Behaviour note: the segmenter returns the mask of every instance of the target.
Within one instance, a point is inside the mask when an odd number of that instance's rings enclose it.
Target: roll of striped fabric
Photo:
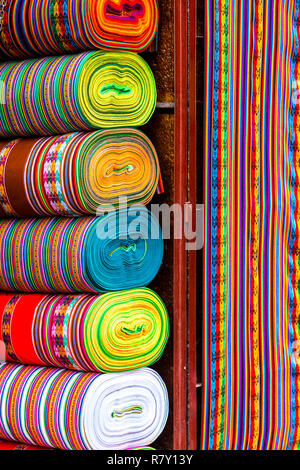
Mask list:
[[[141,132],[136,129],[120,129],[96,131],[92,133],[75,133],[54,137],[27,139],[18,139],[8,142],[4,141],[0,142],[0,216],[16,216],[31,217],[42,215],[74,216],[86,213],[94,213],[126,204],[141,203],[146,204],[151,200],[160,181],[159,161],[155,150],[149,139]]]
[[[149,47],[156,34],[158,25],[158,9],[156,0],[54,0],[1,0],[0,33],[0,51],[4,56],[21,57],[73,52],[86,49],[101,48],[125,49],[133,51],[142,51]]]
[[[164,350],[169,334],[169,323],[167,311],[162,301],[156,293],[145,287],[131,290],[109,293],[98,296],[82,294],[78,295],[0,294],[0,339],[5,345],[5,361],[16,361],[24,364],[43,365],[89,371],[112,372],[126,371],[151,365],[159,359]]]
[[[19,62],[8,62],[0,65],[0,135],[7,136],[49,135],[77,130],[88,130],[102,128],[137,126],[145,124],[150,118],[154,111],[156,103],[156,90],[154,77],[148,64],[138,55],[130,52],[88,52],[71,56],[47,57],[42,59]]]
[[[129,450],[141,450],[139,451],[146,450],[156,450],[152,447],[146,446],[148,447],[143,447],[133,448]]]
[[[107,214],[101,217],[63,218],[22,219],[0,219],[0,289],[9,291],[14,290],[25,292],[37,291],[44,292],[90,292],[113,291],[143,286],[151,282],[159,270],[163,255],[163,243],[161,230],[156,218],[145,208],[141,206],[139,210],[124,209]]]
[[[0,440],[0,451],[10,451],[14,450],[18,451],[23,450],[27,451],[36,450],[53,450],[52,448],[33,445],[30,445],[23,443],[13,441],[3,440],[4,439]],[[128,449],[129,450],[135,450],[139,451],[150,450],[156,450],[152,447],[136,447],[138,448]]]
[[[77,450],[125,449],[144,446],[154,441],[164,429],[168,415],[168,397],[166,387],[160,376],[154,371],[148,368],[128,372],[101,374],[83,373],[50,368],[3,363],[0,367],[0,438],[68,450]]]

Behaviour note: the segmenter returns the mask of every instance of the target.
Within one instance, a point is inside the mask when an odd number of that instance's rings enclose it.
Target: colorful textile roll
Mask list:
[[[17,450],[15,451],[24,450],[29,450],[27,451],[34,450],[46,450],[46,448],[44,447],[32,445],[17,442],[2,440],[0,440],[0,451],[8,451]]]
[[[300,57],[300,12],[298,0],[284,0],[280,2],[253,1],[206,0],[206,32],[205,143],[205,223],[203,333],[202,391],[201,448],[224,450],[295,450],[300,448],[300,291],[300,145],[300,105],[299,101]]]
[[[139,210],[125,209],[112,212],[101,217],[22,219],[0,219],[0,286],[1,290],[28,292],[36,291],[43,292],[90,292],[113,291],[148,285],[156,275],[161,265],[163,254],[163,242],[161,230],[156,218],[142,205]]]
[[[75,133],[54,137],[27,139],[0,142],[0,216],[15,216],[32,217],[43,215],[75,216],[86,213],[96,213],[98,209],[105,210],[114,206],[122,207],[122,198],[126,198],[126,204],[147,203],[151,200],[160,181],[159,161],[155,150],[149,139],[141,132],[136,129],[120,129],[97,131],[90,133]]]
[[[43,447],[34,445],[30,445],[18,442],[4,440],[0,440],[0,451],[9,451],[14,450],[18,451],[23,450],[27,451],[34,450],[52,450],[52,448]],[[136,447],[138,448],[128,449],[129,450],[135,450],[139,451],[150,450],[156,450],[152,447]]]
[[[0,135],[7,136],[49,135],[77,130],[88,130],[102,128],[139,126],[145,124],[150,118],[154,111],[156,103],[156,90],[154,77],[148,64],[137,54],[126,52],[87,52],[73,56],[47,57],[42,59],[3,63],[0,67]]]
[[[155,0],[28,0],[1,0],[0,33],[0,53],[17,58],[21,57],[73,52],[86,49],[100,48],[111,49],[125,49],[133,51],[143,51],[150,45],[156,34],[158,25],[158,8]]]
[[[155,371],[146,368],[128,372],[101,374],[83,373],[50,368],[3,363],[0,367],[0,438],[68,450],[78,450],[125,449],[145,446],[153,442],[163,430],[168,416],[168,397],[166,387],[160,376]]]
[[[156,293],[145,287],[131,290],[109,293],[98,296],[86,295],[75,295],[11,294],[0,294],[0,339],[5,345],[5,357],[0,358],[6,361],[16,361],[24,364],[43,365],[88,371],[115,372],[130,370],[147,366],[157,361],[163,353],[169,334],[169,323],[167,311],[162,301]]]

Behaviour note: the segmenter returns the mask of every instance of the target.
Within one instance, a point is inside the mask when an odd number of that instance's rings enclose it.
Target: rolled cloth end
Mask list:
[[[92,450],[124,449],[145,446],[155,441],[164,429],[168,417],[169,407],[167,390],[163,381],[157,372],[147,368],[129,372],[105,374],[96,374],[68,371],[61,369],[19,365],[12,363],[2,363],[0,367],[0,438],[65,449]],[[38,421],[32,420],[32,416],[36,416]],[[40,425],[40,417],[43,425]]]

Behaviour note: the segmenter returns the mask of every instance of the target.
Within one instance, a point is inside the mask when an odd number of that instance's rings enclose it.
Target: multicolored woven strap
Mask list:
[[[64,218],[20,219],[0,219],[0,289],[10,291],[15,290],[23,292],[90,292],[113,291],[148,285],[155,277],[162,263],[163,251],[163,242],[161,230],[156,218],[144,207],[140,206],[133,212],[129,209],[112,212],[101,217]]]
[[[146,446],[154,441],[164,429],[168,415],[168,397],[165,385],[158,373],[148,368],[127,372],[102,374],[83,373],[50,368],[3,363],[0,367],[0,438],[42,446],[73,450],[127,449]]]
[[[156,104],[156,90],[155,81],[150,67],[139,55],[128,52],[87,52],[78,55],[57,57],[51,57],[20,62],[7,62],[0,65],[1,98],[0,103],[0,135],[7,136],[49,135],[77,130],[88,130],[102,128],[141,126],[146,123],[153,114]]]
[[[4,342],[6,350],[6,361],[17,361],[25,364],[44,365],[89,371],[114,372],[130,370],[150,365],[157,361],[163,353],[169,334],[169,318],[164,304],[156,293],[146,288],[128,290],[95,296],[83,294],[77,295],[60,295],[26,294],[0,294],[0,340]]]
[[[152,198],[159,184],[160,170],[157,154],[151,142],[143,133],[137,130],[124,128],[83,133],[80,132],[53,137],[14,140],[8,143],[0,142],[0,216],[30,216],[49,215],[74,216],[90,213],[94,214],[101,209],[103,211],[124,206],[138,203],[147,204]]]
[[[114,49],[125,49],[137,52],[141,52],[149,47],[157,32],[158,22],[158,9],[156,0],[2,0],[0,4],[0,51],[3,56],[19,57],[57,54],[97,48]]]
[[[300,445],[300,402],[299,255],[300,240],[299,183],[300,179],[299,114],[300,5],[298,0],[275,2],[260,0],[252,1],[206,0],[207,46],[205,101],[205,218],[203,346],[203,393],[201,434],[201,449],[241,450],[254,449],[298,449]]]

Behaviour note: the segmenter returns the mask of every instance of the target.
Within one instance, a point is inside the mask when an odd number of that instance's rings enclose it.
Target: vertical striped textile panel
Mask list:
[[[300,64],[300,0],[206,0],[206,13],[205,162],[205,227],[203,335],[204,339],[202,360],[203,382],[201,436],[201,449],[240,450],[300,449],[300,218]]]

